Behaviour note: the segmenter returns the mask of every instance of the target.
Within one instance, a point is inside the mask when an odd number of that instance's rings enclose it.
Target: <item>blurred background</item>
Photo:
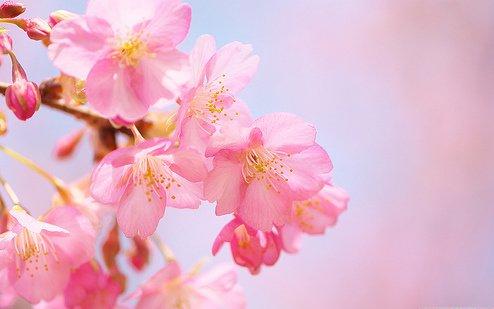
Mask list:
[[[256,116],[275,111],[285,111],[299,114],[318,127],[318,142],[327,149],[333,159],[335,183],[347,189],[352,198],[349,208],[336,227],[322,237],[304,237],[302,252],[293,256],[284,254],[275,267],[265,268],[255,278],[240,268],[240,284],[244,287],[250,308],[409,308],[443,306],[494,307],[494,1],[470,1],[340,0],[273,0],[269,1],[189,0],[193,8],[192,31],[180,49],[189,52],[199,34],[215,34],[219,46],[234,40],[250,43],[261,57],[260,70],[252,83],[241,95]],[[0,141],[29,156],[61,178],[71,182],[88,173],[93,166],[87,141],[72,160],[59,163],[52,158],[52,147],[59,137],[82,125],[72,119],[42,107],[39,113],[26,124],[9,117],[9,135]],[[204,204],[199,211],[180,211],[169,208],[159,230],[186,268],[190,267],[201,257],[210,255],[210,247],[217,233],[230,218],[215,217],[212,205]],[[0,154],[0,169],[18,192],[25,205],[39,214],[48,207],[53,190],[42,179]],[[15,49],[33,81],[40,81],[58,73],[49,63],[44,48],[16,33]],[[28,16],[46,17],[52,10],[65,9],[79,13],[84,12],[85,0],[23,0],[29,7]],[[147,272],[132,275],[131,290],[163,265],[160,258],[155,258]],[[219,256],[211,260],[209,265],[231,260],[229,249],[224,248]],[[0,67],[2,79],[8,81],[9,65]]]

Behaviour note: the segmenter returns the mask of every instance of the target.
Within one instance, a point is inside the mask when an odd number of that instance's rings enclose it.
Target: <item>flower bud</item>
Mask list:
[[[10,110],[15,114],[17,118],[24,121],[32,117],[39,107],[41,102],[40,93],[37,85],[24,79],[17,79],[14,83],[7,88],[5,93],[6,103]]]
[[[53,27],[60,22],[64,20],[73,19],[71,18],[77,17],[77,14],[68,11],[62,10],[58,10],[53,12],[52,12],[49,17],[49,22],[48,22],[51,27]]]
[[[51,28],[49,24],[45,20],[38,18],[33,18],[35,19],[28,20],[26,26],[26,30],[28,37],[34,40],[40,41],[48,38],[51,32]]]
[[[14,18],[20,15],[25,12],[26,8],[22,3],[20,3],[12,1],[5,1],[4,3],[0,5],[0,18]]]
[[[56,158],[61,160],[69,158],[74,152],[77,148],[80,143],[85,132],[85,128],[79,129],[73,132],[72,132],[58,140],[55,146],[54,150],[54,154]]]
[[[7,120],[5,115],[1,110],[0,112],[0,136],[2,136],[6,134],[7,132]]]
[[[5,54],[7,54],[12,51],[12,46],[13,44],[12,39],[8,34],[0,32],[0,53]]]

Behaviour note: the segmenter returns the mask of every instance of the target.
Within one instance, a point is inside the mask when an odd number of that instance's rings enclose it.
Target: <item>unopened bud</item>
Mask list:
[[[64,159],[68,158],[73,154],[77,147],[80,143],[85,132],[85,128],[72,132],[58,140],[55,146],[54,150],[54,154],[57,159]]]
[[[5,54],[7,54],[12,51],[13,42],[11,37],[7,34],[5,32],[1,32],[0,30],[0,53]]]
[[[74,18],[78,16],[77,14],[68,11],[62,10],[58,10],[53,12],[52,12],[49,17],[49,22],[48,22],[51,27],[53,27],[60,22],[64,20],[66,20]]]
[[[32,117],[39,108],[41,102],[40,93],[37,85],[24,79],[17,79],[14,83],[7,88],[5,93],[6,103],[10,110],[15,114],[17,118],[24,121]]]
[[[7,132],[7,121],[6,116],[1,110],[0,112],[0,136],[2,136],[6,134]]]
[[[28,20],[26,26],[26,30],[28,37],[34,40],[41,41],[39,40],[44,40],[48,38],[51,32],[51,28],[49,24],[44,20],[40,18],[33,18],[35,19]]]
[[[12,1],[5,1],[4,3],[0,5],[0,18],[14,18],[20,15],[25,12],[26,8],[22,3],[20,3]]]

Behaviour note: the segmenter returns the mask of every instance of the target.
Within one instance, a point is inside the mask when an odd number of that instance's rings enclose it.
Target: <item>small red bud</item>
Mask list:
[[[22,3],[20,3],[12,1],[6,1],[0,5],[0,18],[14,18],[20,15],[25,12],[26,8]]]
[[[28,37],[34,40],[40,41],[48,38],[51,32],[51,28],[47,21],[44,20],[39,18],[33,18],[35,19],[27,20],[26,29],[26,30]]]
[[[41,102],[40,93],[37,85],[24,79],[18,79],[11,85],[7,88],[5,93],[6,103],[10,110],[15,114],[17,118],[24,121],[32,117],[39,108]]]

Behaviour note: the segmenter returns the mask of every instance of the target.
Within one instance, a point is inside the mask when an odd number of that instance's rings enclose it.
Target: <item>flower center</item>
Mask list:
[[[176,180],[163,159],[159,158],[160,157],[146,155],[135,163],[132,171],[134,184],[138,186],[144,186],[146,195],[148,202],[152,202],[152,196],[155,195],[160,199],[164,199],[163,189],[169,189],[174,185],[181,188],[181,186]],[[172,200],[176,198],[175,196],[171,196]]]
[[[244,179],[248,184],[255,180],[261,181],[265,183],[267,189],[273,189],[278,191],[276,184],[281,181],[286,182],[289,180],[286,176],[289,172],[293,172],[293,170],[283,163],[282,155],[268,150],[261,146],[262,147],[252,148],[246,152],[242,171]]]
[[[50,252],[50,248],[45,241],[42,235],[38,233],[35,233],[25,228],[15,237],[14,242],[15,249],[19,257],[21,257],[23,261],[26,261],[33,257],[37,259],[38,257],[46,255]]]
[[[149,54],[148,46],[137,34],[121,41],[117,44],[116,51],[116,56],[123,65],[130,66],[134,67],[138,65],[143,57]]]

